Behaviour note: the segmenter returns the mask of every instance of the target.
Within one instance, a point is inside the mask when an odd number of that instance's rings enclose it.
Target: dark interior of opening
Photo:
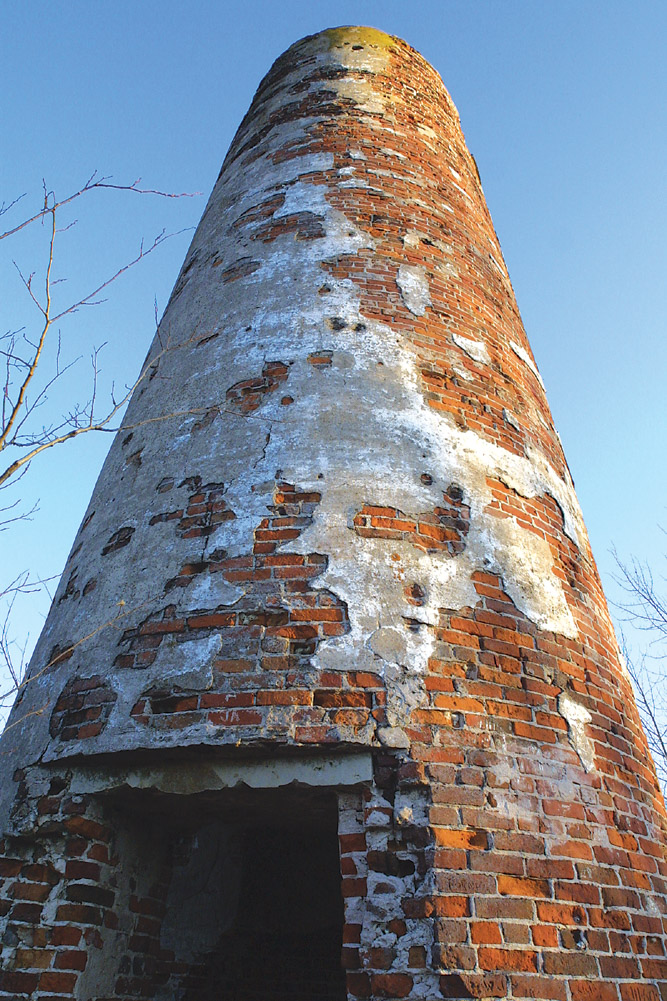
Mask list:
[[[261,998],[282,1001],[343,1001],[347,998],[341,960],[343,913],[337,830],[337,804],[334,792],[292,787],[281,790],[249,790],[198,797],[167,797],[156,804],[160,825],[170,825],[170,877],[159,945],[175,956],[174,971],[168,989],[155,996],[181,1001],[256,1001]]]
[[[337,844],[329,832],[313,827],[296,830],[281,829],[268,825],[240,832],[240,889],[233,921],[193,979],[197,981],[185,995],[184,1001],[220,998],[226,1001],[248,1001],[265,997],[295,1001],[336,1001],[345,997],[344,980],[340,966],[342,919]]]

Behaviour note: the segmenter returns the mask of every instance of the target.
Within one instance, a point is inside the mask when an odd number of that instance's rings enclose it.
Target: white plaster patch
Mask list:
[[[521,431],[521,427],[515,415],[511,411],[506,408],[503,408],[503,418],[513,427],[518,431]]]
[[[405,666],[408,659],[408,645],[405,633],[392,626],[377,629],[368,639],[368,644],[371,650],[386,662],[401,666]]]
[[[333,29],[333,37],[327,32],[324,37],[328,37],[326,43],[329,47],[326,53],[324,61],[346,67],[356,71],[365,71],[372,76],[381,73],[385,70],[390,56],[387,48],[364,36],[364,28],[358,29],[353,27],[346,30],[344,40],[335,39],[335,33],[337,29]],[[357,47],[353,47],[350,42],[354,32],[358,32]],[[329,88],[331,81],[326,80],[323,85]]]
[[[418,249],[423,242],[442,252],[445,257],[451,257],[453,254],[453,249],[450,243],[435,238],[432,233],[428,233],[414,229],[408,229],[402,239],[404,246],[409,249]],[[444,260],[435,266],[441,270],[449,274],[458,274],[458,271],[450,260]]]
[[[427,137],[434,140],[434,145],[429,148],[434,149],[442,142],[442,135],[429,126],[422,122],[418,122],[415,127],[417,132],[423,137]]]
[[[529,618],[542,628],[554,631],[569,637],[575,637],[577,633],[575,622],[564,595],[561,583],[553,573],[553,561],[549,544],[537,535],[531,544],[526,545],[527,532],[512,519],[494,518],[494,524],[485,530],[489,556],[488,567],[503,575],[506,589],[517,606],[522,608]],[[509,564],[513,571],[508,575],[504,570]],[[521,560],[515,559],[520,551]]]
[[[338,187],[342,189],[356,189],[365,190],[380,195],[384,194],[383,190],[372,185],[366,180],[359,178],[354,178],[339,183]]]
[[[505,278],[505,270],[498,262],[493,254],[489,254],[489,257],[492,263],[500,273]]]
[[[449,278],[454,278],[458,277],[459,273],[458,269],[452,261],[448,260],[444,260],[437,266],[437,270],[443,275]]]
[[[199,639],[193,639],[186,642],[178,642],[171,636],[165,637],[158,648],[152,671],[157,675],[160,685],[168,686],[175,683],[182,688],[208,688],[213,683],[212,664],[220,648],[220,636],[215,634]]]
[[[457,184],[452,182],[452,186],[458,190],[468,201],[472,202],[472,199],[468,192]]]
[[[300,181],[296,181],[288,186],[285,191],[284,202],[274,213],[275,219],[303,212],[311,212],[317,215],[323,215],[329,208],[325,198],[325,192],[322,186],[304,183]]]
[[[414,315],[421,316],[431,304],[430,292],[424,267],[402,264],[398,270],[396,281],[405,305]]]
[[[374,114],[383,114],[385,109],[385,101],[372,82],[372,76],[370,80],[364,79],[347,79],[327,81],[327,86],[334,90],[339,98],[353,100],[359,110]]]
[[[406,749],[410,748],[410,739],[402,727],[391,727],[387,726],[380,729],[378,732],[379,739],[382,745],[393,748]]]
[[[570,742],[577,753],[586,771],[593,771],[595,764],[595,752],[593,740],[586,734],[586,724],[591,722],[592,716],[586,708],[576,701],[566,692],[562,692],[558,698],[558,711],[568,724],[568,734]]]
[[[486,344],[484,342],[475,340],[453,333],[452,338],[453,342],[459,347],[471,358],[481,364],[490,364],[491,360]]]
[[[473,373],[467,369],[459,365],[453,364],[452,366],[452,370],[457,376],[465,382],[471,382],[475,380],[475,377]]]
[[[404,154],[395,149],[385,146],[381,146],[381,151],[388,156],[396,158],[403,161],[405,161],[409,158]]]
[[[528,353],[521,345],[511,340],[510,345],[515,354],[522,360],[536,377],[543,388],[544,388],[544,383],[537,367]]]
[[[212,576],[208,574],[204,574],[195,577],[192,584],[187,588],[187,602],[190,608],[199,608],[214,607],[221,604],[232,605],[242,597],[244,592],[241,588],[226,581],[218,574]]]

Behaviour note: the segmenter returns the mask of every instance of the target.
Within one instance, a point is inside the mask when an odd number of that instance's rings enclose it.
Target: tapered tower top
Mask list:
[[[2,743],[6,772],[0,818],[11,836],[64,827],[67,804],[99,817],[115,795],[136,811],[160,803],[160,845],[185,813],[193,829],[228,821],[240,801],[224,798],[229,787],[327,787],[337,803],[341,840],[348,993],[359,997],[596,997],[585,984],[604,980],[605,1000],[657,998],[664,919],[664,810],[565,459],[458,114],[436,71],[406,43],[373,28],[340,27],[298,41],[269,70],[236,134],[185,260],[123,423],[102,470]],[[167,894],[160,949],[175,948],[170,985],[186,984],[191,956],[176,925],[183,886],[195,879],[165,849]],[[115,997],[101,973],[94,989],[82,978],[76,997]],[[243,800],[244,809],[267,825],[267,800]],[[208,831],[199,845],[232,844]]]

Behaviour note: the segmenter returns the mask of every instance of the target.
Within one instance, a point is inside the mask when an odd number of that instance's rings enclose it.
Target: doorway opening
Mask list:
[[[165,818],[170,815],[169,874],[160,933],[160,949],[173,956],[172,974],[155,997],[161,1001],[310,1001],[346,1001],[345,971],[341,967],[343,909],[337,828],[337,797],[333,791],[293,786],[276,790],[243,789],[191,797],[177,804],[180,819],[174,828],[172,809],[164,810],[172,796],[159,797],[158,812]]]

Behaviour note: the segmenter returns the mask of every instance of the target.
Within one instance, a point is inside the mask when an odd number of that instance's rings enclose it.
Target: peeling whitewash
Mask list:
[[[595,757],[594,743],[586,731],[586,725],[592,721],[591,713],[582,705],[573,699],[569,693],[563,691],[558,698],[558,711],[568,724],[568,734],[570,742],[577,753],[586,771],[594,769]]]
[[[483,341],[479,341],[453,333],[452,338],[453,342],[459,347],[473,360],[481,364],[490,364],[491,360],[487,346]]]
[[[427,279],[424,267],[405,264],[401,264],[398,269],[396,281],[405,305],[414,315],[421,316],[426,312],[427,307],[431,305],[431,298]]]
[[[573,638],[577,631],[545,540],[485,511],[492,498],[485,478],[496,477],[526,499],[549,494],[561,508],[567,535],[580,546],[585,534],[575,493],[537,450],[520,457],[486,440],[426,405],[409,343],[390,326],[364,318],[353,282],[332,279],[321,263],[375,247],[372,239],[330,204],[327,185],[311,180],[333,167],[333,156],[308,154],[274,163],[275,151],[303,140],[310,119],[275,126],[261,156],[241,155],[222,171],[186,259],[187,281],[166,310],[152,356],[166,346],[156,377],[137,390],[91,499],[92,520],[80,533],[33,662],[39,670],[53,648],[89,636],[73,660],[30,682],[19,715],[31,712],[30,726],[16,725],[11,742],[30,746],[35,760],[48,744],[49,712],[41,712],[74,668],[120,677],[119,696],[103,736],[64,748],[50,747],[47,756],[162,743],[217,739],[200,728],[184,733],[148,733],[130,720],[129,707],[151,683],[208,686],[216,637],[161,647],[152,669],[115,672],[118,636],[166,604],[163,585],[187,562],[221,547],[230,556],[250,553],[255,529],[265,515],[278,479],[322,494],[311,524],[288,548],[294,552],[326,554],[329,564],[315,586],[332,590],[348,607],[350,632],[320,644],[314,661],[319,668],[356,667],[382,671],[389,691],[388,726],[376,737],[388,746],[405,746],[400,726],[423,697],[422,678],[432,649],[439,609],[474,605],[478,599],[470,577],[477,569],[499,574],[516,605],[538,626]],[[470,529],[463,554],[425,553],[402,541],[360,538],[351,522],[364,503],[395,507],[409,515],[434,509],[451,483],[459,484],[470,511]],[[183,507],[191,488],[177,485],[191,476],[225,484],[225,501],[235,515],[206,540],[181,538],[170,520],[148,525],[152,515]],[[268,242],[251,237],[266,220],[244,226],[242,214],[277,196],[285,196],[273,218],[308,212],[320,219],[325,236],[301,241],[288,232]],[[254,378],[273,360],[289,367],[288,380],[248,417],[229,411],[224,394],[235,382]],[[168,596],[179,612],[234,603],[244,592],[216,574]],[[431,301],[426,270],[405,262],[397,268],[396,281],[406,306],[417,316],[426,315]],[[95,578],[97,587],[85,600],[58,603],[73,566],[82,582]],[[121,525],[136,529],[129,546],[103,557],[100,552]],[[454,342],[481,366],[489,362],[485,344],[454,335]],[[243,257],[258,263],[253,273],[225,284],[219,276]],[[250,129],[259,129],[283,99],[289,76],[280,91],[268,99]],[[370,54],[322,49],[321,59],[362,62]],[[414,582],[424,588],[424,603],[419,609],[407,603],[403,588]],[[332,351],[332,366],[320,371],[308,363],[309,352]],[[347,80],[345,97],[368,103],[366,84]],[[192,428],[210,408],[218,408],[213,423],[198,432]],[[155,488],[164,477],[174,478],[174,489],[160,494]],[[127,464],[126,455],[142,450],[140,465]],[[406,252],[418,237],[405,233]],[[280,405],[284,390],[294,402]],[[332,87],[330,80],[311,87]]]
[[[515,354],[523,361],[537,379],[542,387],[544,388],[544,383],[537,367],[527,351],[526,351],[524,347],[511,340],[510,345]]]

